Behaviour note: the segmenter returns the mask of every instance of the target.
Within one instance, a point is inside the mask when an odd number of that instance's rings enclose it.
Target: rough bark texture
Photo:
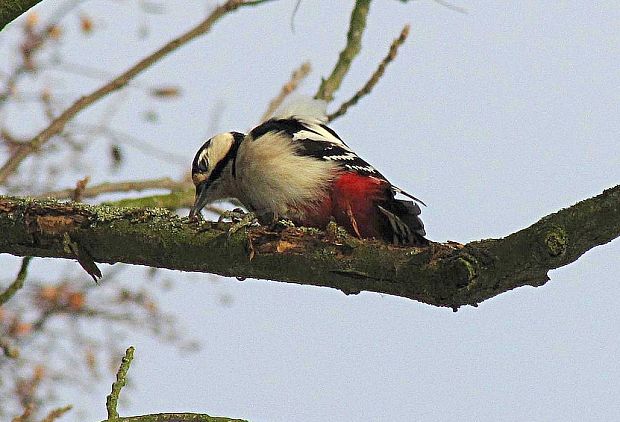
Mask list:
[[[230,224],[206,222],[196,225],[163,209],[123,208],[104,206],[89,206],[80,203],[0,197],[0,252],[21,256],[73,258],[82,253],[81,262],[87,268],[90,257],[98,262],[113,263],[120,262],[187,271],[207,272],[227,276],[248,277],[331,287],[350,294],[366,290],[405,297],[434,305],[456,308],[466,304],[475,305],[484,300],[519,286],[545,284],[548,270],[569,264],[593,247],[604,244],[620,236],[620,184],[598,195],[543,218],[531,226],[501,239],[487,239],[462,245],[455,243],[433,243],[428,248],[400,248],[373,241],[361,241],[332,226],[325,233],[314,229],[289,227],[277,232],[261,227],[238,231],[229,238],[227,232]]]
[[[40,2],[42,0],[0,0],[0,32],[8,24],[24,13],[29,9]]]

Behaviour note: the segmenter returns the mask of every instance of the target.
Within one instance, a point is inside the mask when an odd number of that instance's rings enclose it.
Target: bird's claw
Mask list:
[[[242,209],[238,208],[233,209],[235,210],[223,212],[218,219],[218,222],[222,222],[223,220],[227,218],[231,220],[232,224],[228,231],[228,238],[241,229],[245,227],[249,227],[255,224],[259,224],[256,215],[252,212],[245,213]]]
[[[231,223],[235,223],[239,221],[244,218],[247,214],[243,209],[239,208],[235,208],[232,210],[226,210],[222,212],[218,219],[218,223],[222,222],[226,219],[230,219]]]
[[[282,219],[278,219],[273,221],[268,227],[270,231],[274,231],[279,232],[287,228],[294,227],[296,227],[292,220],[287,219],[283,218]]]

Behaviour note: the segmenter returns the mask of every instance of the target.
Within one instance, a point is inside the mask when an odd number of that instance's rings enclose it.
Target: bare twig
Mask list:
[[[346,46],[340,54],[337,62],[331,74],[328,78],[323,80],[314,98],[325,100],[329,102],[333,99],[334,92],[338,89],[344,77],[347,73],[353,60],[358,54],[361,48],[361,40],[366,24],[366,20],[371,0],[356,0],[355,6],[352,12]]]
[[[135,348],[131,345],[126,351],[116,376],[116,380],[112,385],[112,389],[110,395],[107,396],[106,405],[109,420],[120,418],[117,409],[118,401],[121,390],[126,384],[126,378],[133,356]]]
[[[17,276],[10,286],[6,290],[0,294],[0,306],[4,304],[14,296],[17,291],[23,287],[24,283],[27,273],[28,266],[31,260],[31,257],[23,257],[22,264]]]
[[[34,404],[30,403],[24,407],[24,411],[21,415],[14,418],[13,418],[11,422],[28,422],[34,410]]]
[[[458,13],[467,14],[468,12],[466,8],[455,5],[444,0],[432,0],[439,4],[451,10],[458,12]]]
[[[48,413],[46,417],[41,421],[43,422],[52,422],[59,418],[72,409],[72,405],[66,405],[68,406],[61,407],[53,410]]]
[[[345,114],[349,107],[354,105],[364,96],[370,93],[371,91],[378,82],[384,73],[387,65],[395,59],[399,48],[405,41],[409,35],[410,27],[409,25],[405,25],[401,32],[399,37],[394,40],[391,45],[388,54],[381,62],[371,77],[361,89],[355,93],[353,97],[343,103],[336,112],[327,115],[328,121],[331,121]]]
[[[84,109],[110,93],[123,87],[131,80],[165,56],[176,49],[197,37],[208,32],[217,21],[226,14],[235,10],[242,6],[250,6],[263,3],[267,0],[254,1],[228,0],[224,5],[219,6],[202,22],[184,34],[166,44],[158,50],[140,61],[119,76],[90,94],[82,97],[62,113],[46,128],[25,144],[16,149],[0,169],[0,184],[5,182],[8,177],[15,171],[24,159],[41,148],[49,139],[63,130],[68,121]]]
[[[168,194],[145,196],[147,197],[127,198],[113,201],[105,202],[101,205],[106,205],[118,207],[160,208],[164,208],[170,210],[176,210],[182,208],[190,208],[194,203],[194,190],[186,190],[184,191],[175,191]],[[205,209],[221,214],[223,211],[216,207],[209,206]]]
[[[21,54],[23,59],[8,75],[5,79],[4,89],[0,90],[0,105],[10,97],[20,77],[34,69],[33,56],[44,47],[49,40],[57,39],[54,35],[58,28],[58,20],[52,19],[47,24],[37,31],[35,23],[27,23],[24,27],[24,32],[25,38],[22,43]],[[0,7],[0,22],[2,18],[1,15],[5,12],[4,8],[10,8],[10,4],[14,3],[14,8],[19,2],[8,3],[4,2]],[[61,6],[64,11],[57,15],[59,19],[73,7],[64,8]],[[35,11],[31,16],[37,15]],[[38,64],[35,68],[39,69]]]
[[[71,193],[71,198],[73,201],[80,202],[82,199],[83,193],[86,188],[90,178],[91,177],[87,176],[77,182],[74,190],[72,194]]]
[[[5,356],[12,359],[16,359],[20,356],[20,352],[19,350],[8,338],[4,337],[0,337],[0,349],[2,349]]]
[[[159,189],[169,190],[170,194],[156,195],[144,197],[122,199],[103,203],[106,205],[121,207],[153,207],[164,208],[172,210],[191,207],[194,202],[193,184],[188,181],[176,181],[169,178],[119,182],[113,183],[108,182],[90,187],[85,187],[80,193],[80,199],[89,198],[93,198],[106,193],[119,193]],[[76,189],[66,189],[62,190],[49,192],[38,196],[38,198],[73,199]],[[212,205],[205,207],[205,210],[221,215],[224,211],[222,208]]]
[[[311,66],[309,62],[305,62],[293,72],[289,81],[284,85],[282,87],[279,93],[270,103],[267,109],[261,118],[261,122],[266,120],[272,116],[273,114],[286,98],[289,95],[296,89],[301,81],[307,76],[311,69]]]
[[[105,137],[117,144],[128,145],[137,149],[141,152],[166,162],[178,164],[187,164],[188,160],[186,157],[160,148],[144,140],[138,138],[128,133],[117,130],[100,124],[94,125],[82,123],[76,124],[74,123],[69,126],[78,129],[82,129],[88,132],[92,136],[96,136],[100,135]]]
[[[81,192],[81,198],[92,198],[107,193],[115,193],[135,191],[141,191],[155,189],[163,189],[173,191],[179,191],[191,188],[191,183],[178,181],[168,178],[133,181],[128,181],[112,183],[108,182],[84,188]],[[38,196],[42,198],[70,199],[76,190],[74,188],[50,192]]]

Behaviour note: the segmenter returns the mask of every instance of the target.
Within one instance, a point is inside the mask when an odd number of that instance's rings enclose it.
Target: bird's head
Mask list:
[[[216,200],[230,196],[231,192],[228,192],[229,183],[232,172],[229,166],[233,165],[239,146],[245,135],[238,132],[226,132],[215,136],[210,139],[197,151],[192,164],[192,180],[196,188],[195,202],[189,213],[190,219],[194,219],[206,205]]]

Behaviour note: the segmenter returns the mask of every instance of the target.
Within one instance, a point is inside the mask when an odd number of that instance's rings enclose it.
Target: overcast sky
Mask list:
[[[199,353],[183,354],[139,334],[129,340],[138,350],[130,374],[134,387],[120,414],[193,411],[259,421],[599,421],[620,420],[620,288],[618,284],[620,244],[618,240],[589,252],[573,264],[550,273],[551,281],[541,288],[524,287],[455,313],[409,300],[373,293],[347,296],[336,290],[264,281],[217,278],[208,275],[166,272],[175,288],[161,297],[166,309],[178,312],[187,332],[202,343]],[[405,23],[411,23],[411,36],[374,91],[332,126],[349,145],[396,184],[424,200],[423,216],[429,239],[461,241],[503,236],[536,222],[541,217],[620,183],[620,8],[616,1],[494,1],[452,0],[469,13],[457,13],[429,0],[410,1],[382,0],[372,4],[361,53],[336,98],[337,105],[363,85]],[[314,69],[300,91],[311,95],[335,62],[346,36],[352,1],[302,1],[291,32],[290,21],[295,2],[282,0],[226,16],[210,33],[173,53],[137,79],[146,84],[171,83],[184,87],[181,100],[158,104],[159,122],[151,125],[139,117],[151,107],[138,94],[115,116],[115,125],[185,159],[186,163],[166,164],[129,149],[127,164],[114,180],[183,175],[198,147],[216,131],[250,129],[294,68],[309,59]],[[89,37],[66,37],[61,48],[67,60],[117,73],[201,20],[209,8],[201,1],[184,2],[182,11],[163,1],[165,14],[143,16],[134,2],[86,1],[81,7],[101,27]],[[89,407],[90,420],[104,419],[110,377],[86,397],[68,388],[61,401]],[[98,86],[102,82],[79,78],[66,90],[78,96]],[[56,262],[36,260],[32,272],[44,276],[62,268]],[[2,256],[2,279],[14,275],[20,260]],[[136,283],[149,283],[138,266],[127,274]],[[102,171],[91,175],[93,184],[112,179]],[[140,40],[136,34],[146,21],[151,36]],[[86,123],[98,108],[79,117]],[[97,161],[97,146],[89,154],[90,160]],[[47,0],[40,5],[44,9],[58,3]],[[222,295],[231,299],[228,306],[221,305]]]

